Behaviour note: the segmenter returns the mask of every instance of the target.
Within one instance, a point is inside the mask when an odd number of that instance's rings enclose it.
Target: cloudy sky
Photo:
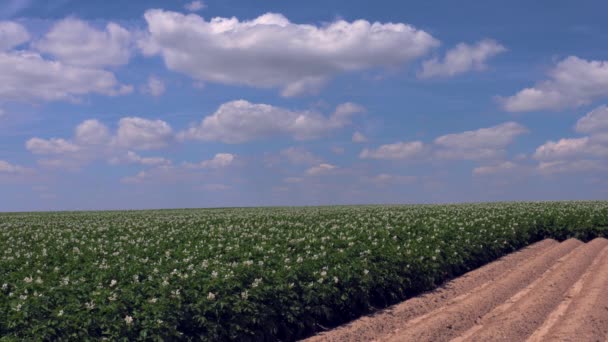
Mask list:
[[[0,211],[384,203],[412,203],[517,200],[608,199],[608,21],[604,20],[608,8],[604,1],[458,1],[426,1],[422,2],[346,0],[305,1],[264,0],[148,1],[2,0],[0,8]]]

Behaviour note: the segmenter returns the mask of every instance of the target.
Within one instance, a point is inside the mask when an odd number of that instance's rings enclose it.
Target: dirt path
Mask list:
[[[608,239],[596,239],[586,244],[573,239],[558,243],[552,239],[542,241],[469,273],[450,282],[440,289],[411,299],[373,315],[364,317],[346,325],[310,338],[305,341],[455,341],[547,341],[605,341],[608,337]]]

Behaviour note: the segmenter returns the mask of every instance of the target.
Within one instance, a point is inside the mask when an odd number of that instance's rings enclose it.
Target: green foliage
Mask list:
[[[442,205],[278,208],[38,213],[0,214],[0,341],[25,340],[80,340],[106,338],[110,340],[238,340],[242,341],[291,340],[307,336],[323,327],[331,327],[371,311],[433,288],[447,280],[543,238],[550,237],[562,240],[571,237],[587,240],[599,236],[608,236],[608,202],[545,202]]]

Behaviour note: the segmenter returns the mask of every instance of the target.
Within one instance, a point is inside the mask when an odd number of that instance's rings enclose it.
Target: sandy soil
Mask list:
[[[330,341],[525,341],[608,341],[608,239],[597,239],[585,244],[573,238],[560,243],[553,240],[542,241],[455,279],[439,289],[411,299],[375,314],[361,318],[341,327],[320,334],[305,340],[309,342]]]

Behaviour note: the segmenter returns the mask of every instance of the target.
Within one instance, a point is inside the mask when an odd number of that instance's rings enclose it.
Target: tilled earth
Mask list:
[[[346,325],[310,338],[306,342],[331,341],[485,341],[608,341],[608,239],[598,238],[586,243],[571,238],[561,243],[550,239],[544,240],[455,279],[439,289],[406,301],[370,316],[363,317]]]

